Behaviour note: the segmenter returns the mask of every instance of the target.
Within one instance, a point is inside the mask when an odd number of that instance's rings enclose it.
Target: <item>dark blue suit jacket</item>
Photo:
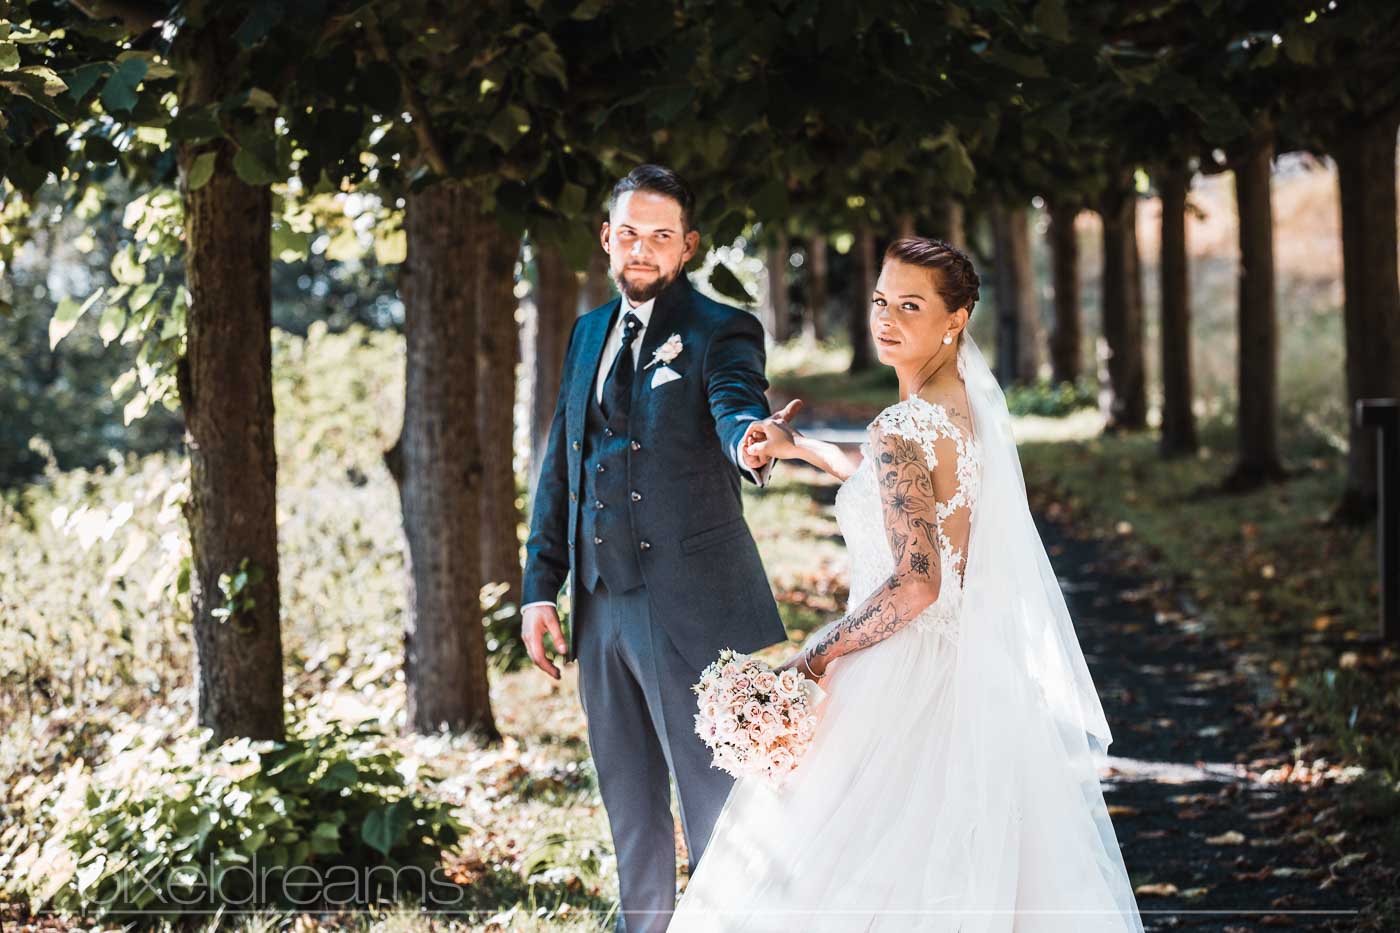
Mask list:
[[[753,420],[767,418],[764,333],[755,315],[712,300],[694,290],[683,271],[657,298],[641,344],[629,416],[628,483],[642,498],[628,502],[632,531],[655,622],[664,628],[682,655],[698,668],[714,660],[722,647],[751,652],[787,639],[755,542],[742,515],[741,477],[752,477],[736,458],[737,444]],[[560,391],[533,504],[521,603],[555,600],[567,576],[574,599],[574,560],[579,522],[586,409],[611,325],[622,303],[619,297],[577,319],[569,340]],[[672,334],[679,335],[684,349],[667,366],[683,377],[652,387],[660,363],[643,369]],[[570,624],[568,660],[576,660],[574,626]]]

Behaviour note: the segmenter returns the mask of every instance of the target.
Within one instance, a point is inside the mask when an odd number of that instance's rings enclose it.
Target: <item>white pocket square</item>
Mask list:
[[[682,378],[681,374],[667,366],[663,365],[657,369],[652,378],[651,387],[654,388],[672,381]]]

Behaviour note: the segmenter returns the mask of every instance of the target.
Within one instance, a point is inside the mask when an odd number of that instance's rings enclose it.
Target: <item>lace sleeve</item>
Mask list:
[[[937,557],[946,580],[955,575],[960,585],[970,535],[972,510],[977,491],[978,449],[975,443],[957,424],[943,405],[927,402],[920,398],[912,398],[901,404],[885,410],[875,422],[880,430],[898,435],[921,449],[932,480],[934,504],[932,513],[938,544]]]
[[[934,449],[924,443],[933,439],[921,431],[910,431],[900,425],[877,420],[871,432],[870,454],[879,490],[885,528],[895,567],[885,582],[849,613],[825,626],[808,639],[803,650],[814,670],[820,672],[835,658],[885,640],[909,624],[938,598],[944,565],[940,557],[938,506],[930,460]]]

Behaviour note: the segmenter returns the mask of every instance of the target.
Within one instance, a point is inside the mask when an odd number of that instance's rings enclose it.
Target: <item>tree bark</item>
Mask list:
[[[536,313],[533,337],[533,371],[532,376],[530,493],[533,497],[558,395],[569,334],[576,316],[580,291],[579,277],[555,244],[540,243],[536,250],[538,288],[535,301]]]
[[[198,675],[198,723],[213,730],[213,743],[234,737],[281,740],[285,737],[276,506],[276,462],[271,360],[271,188],[244,185],[233,169],[234,144],[222,138],[210,143],[177,147],[186,241],[185,272],[189,295],[186,354],[178,364],[177,379],[190,461],[190,496],[184,507],[192,548],[191,596]],[[233,91],[240,72],[234,65],[238,52],[229,23],[216,18],[200,30],[179,30],[174,54],[180,63],[179,104],[189,109],[220,100]],[[188,180],[196,156],[209,150],[217,153],[213,175],[202,187],[190,191]],[[220,590],[223,575],[245,583],[231,598]],[[226,619],[213,615],[221,607],[232,612]]]
[[[916,222],[914,213],[911,211],[904,211],[899,214],[898,219],[898,237],[912,237],[916,236]]]
[[[828,243],[825,235],[818,234],[809,238],[807,253],[807,281],[808,285],[806,326],[808,334],[815,341],[825,341],[828,335],[827,321],[828,287]]]
[[[484,474],[481,499],[482,579],[497,595],[496,607],[520,606],[522,566],[520,534],[521,509],[517,503],[516,473],[513,466],[516,371],[520,346],[520,328],[516,318],[517,308],[515,266],[519,253],[520,240],[501,231],[495,224],[484,223],[479,240],[481,252],[476,275],[478,322],[478,415]]]
[[[1100,210],[1103,222],[1102,329],[1108,352],[1107,364],[1109,383],[1106,432],[1143,429],[1146,425],[1146,409],[1142,306],[1135,230],[1137,196],[1133,186],[1131,172],[1125,172],[1103,195]]]
[[[609,272],[609,255],[600,248],[596,252],[591,254],[585,278],[584,291],[585,303],[590,310],[610,301],[616,296],[615,286]]]
[[[950,195],[941,199],[934,205],[931,222],[934,236],[960,249],[966,249],[966,238],[964,228],[964,213],[962,203]]]
[[[1078,274],[1079,253],[1074,224],[1079,208],[1078,204],[1052,204],[1049,209],[1049,225],[1054,303],[1054,325],[1049,341],[1049,352],[1052,370],[1052,379],[1056,382],[1074,382],[1080,377],[1082,329],[1081,292]]]
[[[788,235],[784,232],[778,232],[776,244],[767,248],[766,262],[769,286],[768,315],[769,332],[776,343],[784,343],[792,337],[791,312],[788,289],[788,277],[790,246]]]
[[[1250,489],[1285,476],[1279,457],[1277,431],[1278,346],[1271,196],[1271,168],[1274,149],[1271,126],[1266,119],[1256,129],[1252,144],[1240,155],[1235,174],[1239,229],[1240,263],[1238,273],[1238,369],[1237,462],[1223,484],[1230,490]]]
[[[406,373],[404,419],[400,439],[385,456],[399,487],[408,552],[409,602],[405,641],[408,723],[417,732],[473,732],[490,742],[499,740],[490,705],[485,639],[480,609],[483,470],[477,415],[478,341],[478,289],[462,282],[475,283],[482,257],[480,241],[491,236],[481,229],[492,221],[481,217],[476,195],[463,183],[447,180],[408,194],[405,215],[407,254],[401,273],[405,309]]]
[[[848,318],[849,338],[852,348],[852,359],[849,371],[854,374],[874,368],[876,361],[871,341],[869,312],[871,305],[871,296],[878,279],[879,271],[874,231],[868,221],[857,226],[854,245],[856,270],[855,283],[859,291],[852,301]]]
[[[995,272],[998,319],[998,373],[1004,384],[1011,382],[1026,384],[1034,382],[1038,376],[1041,344],[1043,340],[1031,266],[1028,210],[1023,206],[998,205],[991,211],[997,258]]]
[[[1397,194],[1395,177],[1397,124],[1393,112],[1343,134],[1332,147],[1338,170],[1343,260],[1347,411],[1349,426],[1349,446],[1345,489],[1331,519],[1355,523],[1374,520],[1378,503],[1376,430],[1357,426],[1354,412],[1358,398],[1400,398],[1400,278],[1397,274]]]
[[[1159,451],[1165,458],[1194,454],[1199,447],[1192,405],[1191,319],[1185,215],[1190,176],[1184,167],[1174,166],[1164,170],[1159,178],[1162,204],[1160,277],[1161,299],[1161,362],[1163,393],[1161,431]]]

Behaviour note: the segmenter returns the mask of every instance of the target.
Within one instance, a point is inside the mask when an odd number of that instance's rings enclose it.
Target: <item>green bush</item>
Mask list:
[[[138,911],[147,917],[228,908],[360,906],[399,899],[456,901],[462,893],[437,868],[442,849],[455,845],[465,830],[444,802],[423,799],[407,790],[401,755],[380,743],[381,730],[363,723],[351,728],[335,721],[312,730],[293,710],[287,742],[236,740],[205,749],[206,729],[180,740],[183,750],[115,787],[94,781],[86,793],[86,807],[67,828],[63,841],[76,860],[71,875],[53,895],[51,908],[107,917]],[[123,755],[150,755],[150,749],[127,748]]]
[[[1008,409],[1013,416],[1032,415],[1051,417],[1060,417],[1082,408],[1096,406],[1098,389],[1095,381],[1082,378],[1076,382],[1062,381],[1057,383],[1042,377],[1032,384],[1011,386],[1005,390]]]

